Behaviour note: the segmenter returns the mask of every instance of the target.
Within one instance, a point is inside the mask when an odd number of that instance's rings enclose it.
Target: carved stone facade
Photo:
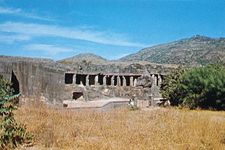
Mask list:
[[[69,65],[55,62],[51,60],[43,59],[38,59],[15,57],[0,56],[0,74],[11,81],[18,88],[16,90],[22,94],[22,100],[43,100],[49,103],[61,104],[63,100],[75,99],[91,100],[108,97],[125,97],[129,98],[133,95],[135,95],[140,99],[149,99],[149,94],[153,94],[156,97],[160,97],[159,88],[164,76],[171,70],[177,68],[175,67],[152,64],[140,64],[136,63],[120,64],[116,63],[104,64],[83,64],[81,63]],[[14,83],[16,81],[19,83]]]

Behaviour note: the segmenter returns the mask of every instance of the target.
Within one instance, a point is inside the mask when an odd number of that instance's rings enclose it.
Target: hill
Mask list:
[[[100,56],[94,55],[96,54],[88,53],[82,53],[84,54],[79,54],[75,56],[68,58],[58,61],[58,62],[68,64],[79,63],[84,62],[99,63],[106,63],[104,62],[108,61]]]
[[[183,39],[173,42],[165,44],[163,44],[151,47],[145,48],[134,54],[129,55],[122,58],[118,61],[146,61],[154,63],[171,64],[195,65],[203,65],[211,63],[225,63],[225,38],[211,38],[204,36],[197,35],[190,38]]]

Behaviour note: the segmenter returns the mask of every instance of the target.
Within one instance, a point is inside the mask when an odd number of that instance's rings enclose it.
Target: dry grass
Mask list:
[[[107,112],[73,111],[58,109],[48,108],[42,105],[35,106],[31,105],[23,106],[16,111],[16,118],[21,122],[26,124],[28,129],[34,136],[35,149],[80,149],[85,150],[90,149],[94,150],[107,149],[123,150],[142,149],[190,149],[225,149],[225,112],[195,111],[168,109],[162,109],[146,111],[140,110],[134,111],[130,111],[126,109]]]

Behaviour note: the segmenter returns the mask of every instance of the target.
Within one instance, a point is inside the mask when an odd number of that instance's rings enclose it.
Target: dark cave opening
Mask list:
[[[13,94],[16,95],[14,94],[19,94],[20,92],[19,86],[19,82],[14,72],[12,71],[11,77],[11,81],[12,85],[11,86],[13,90]]]
[[[125,76],[126,81],[126,85],[122,85],[125,86],[130,86],[130,76]]]
[[[95,85],[95,75],[89,75],[89,85]]]
[[[77,100],[78,99],[82,96],[83,96],[83,92],[73,92],[73,99]]]
[[[65,84],[72,84],[73,82],[73,78],[74,74],[72,73],[65,73]]]
[[[106,79],[106,85],[110,86],[111,84],[111,82],[112,76],[107,76]]]
[[[98,81],[99,85],[103,85],[103,78],[104,76],[100,74],[98,76]]]

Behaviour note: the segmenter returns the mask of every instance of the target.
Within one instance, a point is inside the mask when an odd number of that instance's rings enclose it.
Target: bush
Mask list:
[[[170,100],[172,105],[179,105],[193,109],[195,108],[212,109],[219,109],[217,110],[225,109],[225,69],[223,66],[215,65],[209,65],[209,66],[197,68],[190,69],[185,71],[183,70],[181,71],[179,70],[174,73],[167,76],[163,82],[161,90],[162,95]]]
[[[26,126],[17,123],[14,118],[13,110],[17,109],[16,108],[16,106],[12,98],[11,100],[10,98],[12,95],[13,91],[9,82],[6,80],[0,75],[0,149],[12,149],[23,143],[32,141],[31,140],[31,136],[26,132],[25,127]]]
[[[165,76],[163,81],[161,85],[161,89],[160,91],[163,97],[170,100],[170,103],[173,105],[178,105],[180,103],[177,98],[179,96],[179,92],[176,92],[177,89],[180,82],[181,77],[183,74],[185,70],[180,68],[178,69],[173,71],[172,73]]]

